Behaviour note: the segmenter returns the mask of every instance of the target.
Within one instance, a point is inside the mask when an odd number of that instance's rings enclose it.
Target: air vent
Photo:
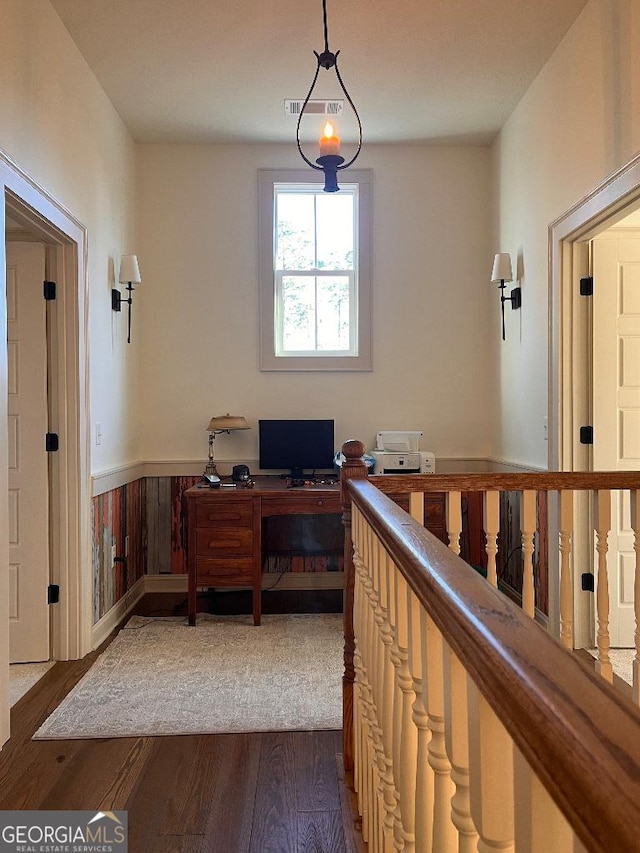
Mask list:
[[[338,115],[343,112],[344,104],[344,100],[340,99],[336,100],[330,100],[310,99],[305,109],[305,114],[316,114],[332,116]],[[297,117],[299,116],[305,100],[285,100],[284,103],[285,114]]]

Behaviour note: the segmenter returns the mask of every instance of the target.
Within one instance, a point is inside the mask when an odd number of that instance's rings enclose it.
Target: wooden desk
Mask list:
[[[199,484],[185,491],[188,525],[187,550],[188,578],[188,605],[189,625],[196,625],[197,587],[251,587],[253,592],[253,616],[255,625],[260,625],[263,547],[262,542],[262,519],[272,516],[338,514],[342,511],[338,484],[286,488],[285,481],[279,477],[255,477],[255,488],[210,488]]]

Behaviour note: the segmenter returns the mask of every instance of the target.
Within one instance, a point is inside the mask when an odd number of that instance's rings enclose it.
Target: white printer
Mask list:
[[[371,454],[374,459],[374,474],[421,473],[435,473],[435,457],[433,453],[419,450],[419,441],[423,434],[422,431],[379,431],[376,436],[376,448]]]

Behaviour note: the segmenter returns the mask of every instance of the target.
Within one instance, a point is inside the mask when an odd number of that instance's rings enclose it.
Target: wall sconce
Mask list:
[[[504,302],[510,301],[513,310],[521,309],[521,288],[517,287],[512,290],[510,296],[504,296],[505,282],[509,282],[513,281],[511,259],[509,253],[496,253],[491,276],[491,282],[494,283],[500,282],[499,286],[500,292],[502,323],[502,340],[506,340],[505,331]]]
[[[317,61],[316,71],[310,88],[299,114],[296,132],[296,140],[299,152],[302,158],[311,168],[323,171],[325,180],[324,192],[335,192],[339,190],[337,179],[337,172],[349,168],[359,155],[362,145],[362,125],[356,108],[344,84],[338,68],[338,56],[340,51],[333,53],[329,50],[326,0],[322,0],[324,37],[324,51],[320,54],[314,51]],[[327,70],[334,69],[338,83],[348,102],[354,114],[358,127],[359,140],[356,151],[352,158],[346,163],[340,152],[340,141],[331,122],[327,122],[324,128],[323,134],[319,141],[319,156],[314,164],[303,152],[300,140],[300,124],[315,87],[319,72],[321,67]]]
[[[132,294],[134,290],[133,284],[141,284],[141,280],[138,262],[137,255],[134,254],[130,255],[123,255],[120,262],[119,283],[126,284],[126,289],[129,294],[128,298],[123,298],[119,290],[112,288],[112,309],[117,312],[122,311],[122,302],[128,303],[128,320],[127,343],[130,343]]]
[[[250,429],[244,417],[240,416],[231,415],[227,413],[226,415],[212,417],[207,427],[209,434],[209,440],[208,461],[204,473],[206,474],[217,475],[217,471],[214,459],[214,444],[215,436],[225,432],[229,434],[233,431]]]

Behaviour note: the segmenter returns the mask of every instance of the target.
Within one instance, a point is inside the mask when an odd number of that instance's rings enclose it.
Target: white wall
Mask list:
[[[134,145],[124,127],[47,0],[0,0],[0,149],[88,228],[89,328],[91,404],[93,418],[103,422],[104,442],[92,455],[91,465],[93,472],[137,458],[135,349],[124,351],[121,322],[112,326],[109,273],[113,262],[123,252],[132,251]],[[4,526],[0,565],[0,746],[9,734],[8,683],[8,555]],[[0,432],[0,464],[7,466],[6,429]],[[90,574],[90,553],[86,554],[86,569]],[[0,270],[4,265],[4,251],[0,249]],[[6,386],[2,380],[2,393],[6,394]]]
[[[630,160],[640,145],[640,5],[632,0],[591,0],[509,119],[494,146],[495,196],[499,205],[499,217],[493,251],[507,251],[520,258],[523,307],[517,322],[512,323],[513,332],[499,350],[500,416],[496,431],[496,455],[505,459],[542,467],[547,465],[547,445],[543,437],[543,418],[547,415],[548,393],[548,225],[612,172]]]
[[[402,146],[364,147],[357,166],[374,170],[373,258],[374,370],[370,373],[271,373],[258,371],[257,169],[301,166],[295,146],[244,146],[146,145],[138,147],[139,251],[146,278],[139,295],[144,337],[142,380],[142,457],[148,460],[205,459],[209,416],[230,412],[247,416],[253,430],[216,439],[217,457],[251,462],[257,458],[257,419],[273,417],[333,417],[336,421],[336,444],[355,436],[371,447],[378,429],[424,429],[423,447],[441,456],[486,457],[490,450],[489,371],[487,343],[489,317],[490,223],[490,157],[488,148]]]
[[[126,320],[110,310],[110,292],[121,253],[137,251],[133,234],[134,172],[134,143],[49,2],[45,0],[0,0],[0,148],[88,228],[90,385],[91,419],[102,423],[103,441],[99,447],[92,443],[91,471],[96,472],[139,459],[136,413],[138,343],[135,332],[131,347],[126,345]]]

